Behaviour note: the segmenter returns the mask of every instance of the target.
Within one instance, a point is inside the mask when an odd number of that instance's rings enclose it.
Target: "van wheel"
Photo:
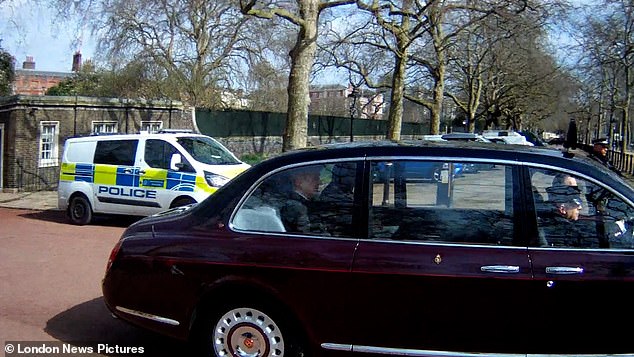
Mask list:
[[[184,206],[195,203],[197,202],[193,199],[188,197],[182,197],[176,199],[171,203],[170,208],[174,208]]]
[[[92,219],[92,210],[90,204],[87,199],[83,196],[76,196],[71,199],[68,211],[69,219],[70,217],[71,222],[77,225],[84,225],[90,223]]]

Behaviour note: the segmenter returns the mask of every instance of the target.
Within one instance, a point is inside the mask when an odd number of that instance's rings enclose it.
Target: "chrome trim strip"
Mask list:
[[[362,353],[366,353],[392,355],[422,357],[526,357],[526,354],[512,354],[478,353],[450,352],[445,351],[423,350],[407,349],[391,348],[371,346],[362,346],[342,344],[326,343],[322,343],[321,347],[328,350],[347,351]]]
[[[421,357],[618,357],[634,357],[634,354],[546,354],[524,354],[502,353],[479,353],[457,352],[444,351],[426,350],[404,349],[379,347],[373,346],[357,346],[348,344],[322,343],[321,347],[328,350],[378,354]]]
[[[125,308],[120,306],[116,306],[115,309],[121,312],[135,316],[147,319],[158,322],[175,326],[179,326],[180,324],[178,321],[171,319],[155,315],[134,310]]]
[[[321,346],[324,349],[330,350],[343,351],[352,352],[352,345],[346,344],[326,343],[322,343]]]

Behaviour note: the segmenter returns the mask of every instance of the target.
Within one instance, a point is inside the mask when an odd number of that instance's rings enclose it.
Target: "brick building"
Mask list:
[[[351,86],[333,85],[323,85],[321,86],[313,86],[309,89],[310,105],[309,109],[312,114],[331,115],[346,117],[352,116],[363,119],[382,119],[385,107],[384,96],[382,93],[359,89]]]
[[[16,95],[44,95],[48,89],[56,85],[65,79],[73,76],[73,72],[63,72],[39,71],[35,69],[35,63],[32,56],[27,56],[25,61],[23,62],[22,69],[15,69],[15,79],[12,85],[12,93]],[[73,60],[73,71],[77,71],[80,67],[81,55],[76,53]]]
[[[36,190],[56,187],[59,173],[59,165],[64,143],[68,137],[89,135],[96,133],[137,133],[142,130],[154,131],[171,128],[184,129],[195,129],[191,111],[184,108],[182,102],[170,101],[152,101],[112,98],[37,96],[16,95],[9,97],[0,97],[0,191]]]

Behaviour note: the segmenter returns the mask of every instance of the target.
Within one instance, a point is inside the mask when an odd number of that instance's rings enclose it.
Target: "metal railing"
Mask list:
[[[16,159],[14,167],[15,171],[15,179],[14,186],[19,191],[31,192],[34,191],[50,191],[57,190],[58,185],[60,165],[45,167],[32,167],[32,165],[27,165],[22,159]]]

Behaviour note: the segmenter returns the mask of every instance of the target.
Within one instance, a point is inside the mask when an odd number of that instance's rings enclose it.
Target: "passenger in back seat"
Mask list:
[[[317,196],[319,192],[320,176],[321,166],[308,166],[291,170],[290,175],[290,181],[292,185],[292,189],[283,205],[280,209],[280,215],[285,227],[288,232],[309,233],[317,233],[324,230],[319,227],[318,222],[311,222],[309,214],[309,205]]]

